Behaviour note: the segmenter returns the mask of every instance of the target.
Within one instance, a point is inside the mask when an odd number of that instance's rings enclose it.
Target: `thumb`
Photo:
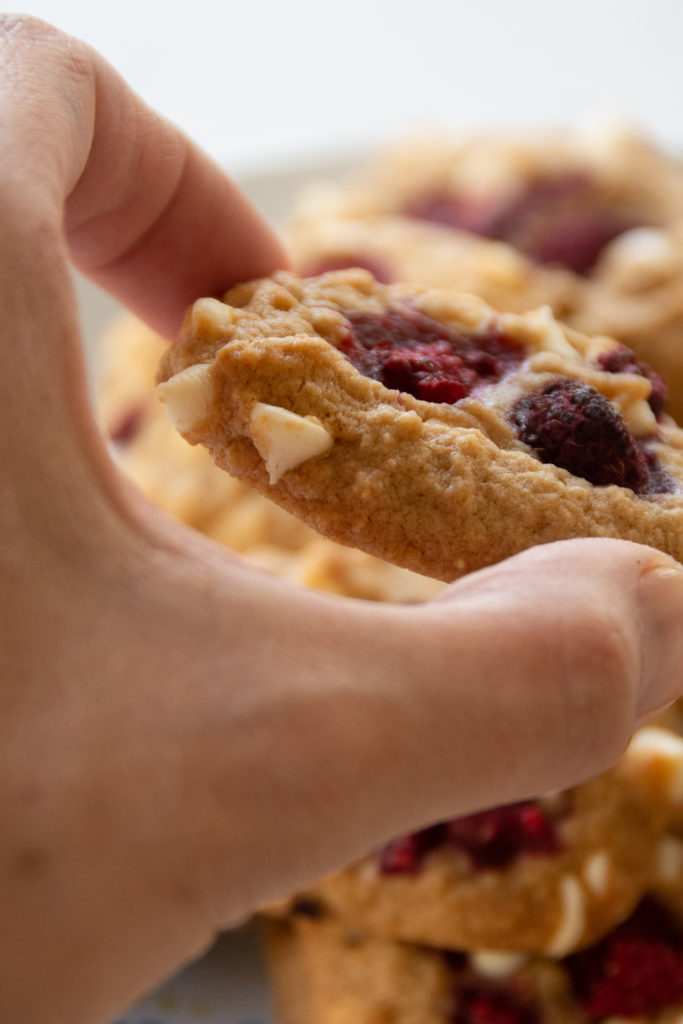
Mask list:
[[[438,742],[441,757],[458,736],[451,758],[456,775],[467,781],[453,807],[453,790],[445,776],[437,813],[457,813],[572,785],[605,769],[618,758],[636,728],[683,693],[683,571],[677,563],[652,549],[616,540],[584,539],[541,546],[465,578],[448,589],[425,613],[441,641],[430,644],[431,658],[425,673],[437,683],[445,701],[450,688],[454,698],[450,723],[445,715],[435,715],[430,727],[432,741],[424,746],[429,751]],[[426,702],[430,691],[422,683],[421,699]]]
[[[254,874],[242,894],[275,896],[357,857],[377,842],[435,821],[570,786],[604,770],[619,757],[639,723],[683,692],[683,570],[668,557],[643,546],[609,539],[570,540],[536,548],[460,580],[440,600],[424,606],[369,605],[304,593],[279,602],[264,635],[280,634],[278,672],[260,665],[260,698],[278,736],[241,794],[245,802],[242,823],[251,837],[248,873]],[[227,856],[219,839],[222,818],[214,810],[203,851],[220,858],[210,875],[221,880],[211,899],[215,908],[230,891]],[[202,762],[211,771],[219,754]],[[277,836],[277,859],[272,858],[273,836]]]

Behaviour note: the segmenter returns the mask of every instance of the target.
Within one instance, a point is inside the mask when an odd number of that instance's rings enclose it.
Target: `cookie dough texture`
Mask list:
[[[285,272],[232,289],[222,302],[200,299],[189,312],[179,341],[170,349],[162,364],[160,392],[173,417],[183,416],[189,402],[198,417],[191,427],[183,423],[183,437],[206,447],[220,466],[251,484],[325,536],[430,577],[447,580],[507,557],[531,545],[578,536],[619,537],[650,544],[678,558],[683,557],[683,501],[678,491],[683,474],[683,435],[668,418],[657,426],[648,411],[649,381],[635,374],[607,373],[595,368],[597,355],[612,343],[604,338],[592,339],[560,326],[546,308],[525,315],[499,314],[475,297],[407,286],[378,284],[368,272],[348,269],[304,280]],[[421,401],[360,374],[337,348],[348,327],[345,310],[381,315],[406,303],[452,330],[471,336],[497,326],[527,348],[527,359],[498,385],[489,386],[452,405]],[[674,481],[673,492],[641,497],[618,485],[598,487],[553,465],[542,464],[516,436],[507,418],[514,401],[554,379],[575,376],[601,391],[615,404],[637,437],[653,431],[651,450]],[[265,405],[327,430],[332,442],[324,452],[274,474],[261,436],[254,436],[253,415]],[[203,390],[201,413],[194,406],[198,386]]]

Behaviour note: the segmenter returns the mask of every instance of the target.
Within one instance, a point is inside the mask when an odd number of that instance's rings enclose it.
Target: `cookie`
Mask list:
[[[497,308],[519,312],[545,302],[564,320],[588,334],[606,334],[628,345],[665,377],[670,387],[672,416],[683,420],[683,287],[681,280],[683,209],[683,165],[632,132],[595,130],[591,132],[542,133],[532,137],[483,136],[461,141],[439,138],[410,140],[385,152],[343,180],[305,191],[288,234],[296,265],[303,273],[347,265],[343,260],[355,251],[358,265],[368,267],[385,281],[398,280],[475,292]]]
[[[664,412],[665,391],[660,378],[622,346],[606,338],[590,338],[559,326],[547,308],[521,315],[497,313],[475,297],[408,286],[379,284],[366,270],[344,270],[304,280],[285,272],[235,288],[222,300],[200,299],[188,314],[180,340],[169,350],[161,366],[159,391],[177,427],[188,441],[206,446],[218,464],[254,486],[326,536],[427,576],[447,580],[504,558],[534,544],[578,536],[611,536],[648,543],[680,559],[683,555],[683,434]]]
[[[276,910],[283,914],[303,905],[337,917],[346,925],[367,933],[447,949],[492,949],[562,956],[594,942],[630,913],[647,890],[662,881],[660,844],[676,811],[683,772],[683,741],[663,729],[644,729],[613,769],[570,790],[444,822],[396,840],[350,867],[304,889]]]
[[[311,187],[301,198],[295,220],[319,220],[328,217],[358,217],[398,214],[503,242],[517,249],[538,264],[564,267],[576,274],[589,276],[613,240],[630,230],[645,227],[666,227],[683,219],[683,170],[681,164],[629,129],[595,126],[586,130],[537,133],[533,135],[481,135],[459,140],[436,136],[408,139],[389,148],[341,181]]]
[[[598,1024],[603,1021],[634,1019],[643,1024],[673,1024],[679,1020],[683,1006],[683,945],[680,919],[648,895],[628,918],[584,952],[559,960],[496,952],[451,953],[369,937],[329,918],[313,919],[303,916],[267,927],[267,951],[279,1024],[479,1024],[486,1022],[525,1024],[542,1021],[552,1024]]]

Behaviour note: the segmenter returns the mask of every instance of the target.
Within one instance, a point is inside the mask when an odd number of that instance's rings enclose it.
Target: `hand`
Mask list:
[[[0,284],[3,319],[0,383],[0,447],[4,486],[0,514],[0,585],[3,640],[0,656],[0,906],[0,1016],[3,1020],[79,1024],[104,1021],[210,943],[216,931],[270,899],[359,855],[376,842],[431,821],[571,784],[601,770],[620,754],[637,723],[683,691],[683,579],[680,568],[658,552],[618,541],[575,541],[536,549],[456,583],[441,600],[420,608],[371,605],[296,589],[266,576],[155,510],[117,474],[96,431],[86,397],[68,258],[160,330],[173,334],[189,301],[283,265],[284,256],[275,237],[225,176],[172,127],[146,109],[96,53],[37,21],[0,17],[0,130],[2,134]]]

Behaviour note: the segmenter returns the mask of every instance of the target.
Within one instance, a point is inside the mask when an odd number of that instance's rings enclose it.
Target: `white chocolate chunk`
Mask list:
[[[586,862],[583,869],[583,876],[589,888],[599,895],[603,895],[606,893],[610,870],[610,861],[608,853],[604,850],[600,850],[591,855]]]
[[[314,457],[324,454],[332,447],[333,438],[324,426],[314,417],[304,417],[283,408],[258,402],[253,407],[250,421],[253,444],[265,462],[271,484],[275,484],[287,471]]]
[[[624,421],[635,438],[641,438],[651,436],[655,433],[657,426],[656,418],[648,402],[644,399],[637,399],[622,405],[622,414]]]
[[[494,980],[507,978],[522,968],[526,962],[528,958],[524,953],[483,950],[471,954],[470,963],[473,969],[482,976]]]
[[[650,726],[638,730],[627,749],[629,759],[643,759],[646,763],[656,761],[661,765],[665,773],[665,783],[669,799],[678,804],[683,802],[683,739],[668,730],[654,726]]]
[[[195,364],[181,371],[159,385],[157,389],[160,399],[166,406],[169,417],[178,431],[183,432],[191,429],[196,424],[206,417],[209,411],[213,395],[213,383],[209,364]]]
[[[680,879],[683,866],[683,841],[673,836],[666,836],[659,841],[657,848],[657,872],[661,881],[667,883],[675,883]]]
[[[637,228],[625,232],[611,242],[609,248],[610,263],[618,261],[620,265],[643,271],[655,271],[666,272],[675,265],[676,253],[671,239],[662,231],[650,228]]]
[[[578,880],[573,876],[567,874],[560,879],[561,912],[559,926],[547,946],[546,951],[549,955],[560,957],[565,955],[575,949],[583,933],[585,926],[585,898],[583,890]]]
[[[195,301],[192,307],[191,314],[192,329],[195,334],[202,327],[208,327],[218,331],[227,331],[233,327],[235,320],[235,310],[218,299],[208,297],[204,297]]]

